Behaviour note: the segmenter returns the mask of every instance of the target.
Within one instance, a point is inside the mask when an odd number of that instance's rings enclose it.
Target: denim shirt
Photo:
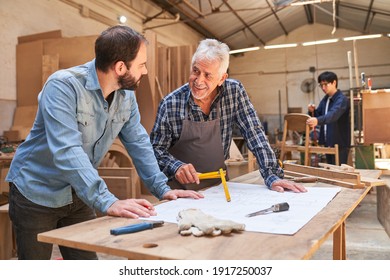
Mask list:
[[[318,107],[314,112],[314,116],[318,118],[318,125],[320,125],[320,131],[319,144],[329,146],[331,147],[337,144],[341,147],[350,147],[350,102],[348,98],[339,90],[330,99],[328,111],[325,115],[326,103],[329,97],[326,95],[323,97]],[[327,126],[327,136],[325,140],[324,127],[325,123]]]
[[[110,107],[108,102],[104,98],[99,84],[95,67],[95,60],[69,69],[59,71],[50,76],[38,97],[38,111],[32,128],[26,140],[18,147],[6,178],[7,182],[13,182],[21,193],[29,200],[40,205],[55,208],[64,206],[72,203],[72,187],[76,193],[87,205],[104,213],[117,199],[108,189],[106,184],[98,175],[97,168],[117,136],[124,145],[132,159],[140,177],[153,195],[160,199],[170,189],[166,184],[167,178],[159,169],[147,132],[140,122],[140,115],[134,91],[117,90]]]

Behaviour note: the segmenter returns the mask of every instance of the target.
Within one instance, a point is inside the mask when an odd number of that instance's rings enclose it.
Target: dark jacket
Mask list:
[[[322,99],[318,107],[314,112],[314,116],[318,119],[318,125],[321,125],[320,129],[319,144],[331,147],[337,144],[341,147],[350,147],[351,140],[350,119],[350,102],[348,98],[342,94],[342,93],[339,89],[332,97],[329,102],[328,112],[325,115],[325,111],[328,95],[327,95]],[[324,127],[325,123],[327,126],[327,136],[325,142]]]

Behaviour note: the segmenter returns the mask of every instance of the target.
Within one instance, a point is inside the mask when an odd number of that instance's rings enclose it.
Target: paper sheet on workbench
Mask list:
[[[282,193],[271,191],[265,186],[250,184],[227,182],[231,197],[231,201],[227,203],[222,185],[216,186],[203,191],[205,198],[197,200],[191,199],[179,199],[156,205],[157,216],[153,216],[148,220],[163,220],[166,222],[177,223],[176,217],[179,211],[190,208],[196,208],[201,210],[205,213],[219,219],[229,219],[246,225],[245,231],[263,232],[267,233],[293,235],[308,222],[331,201],[340,190],[339,187],[326,188],[320,187],[307,187],[308,192],[304,193],[299,193],[287,192]],[[290,206],[288,211],[271,213],[248,218],[244,215],[264,209],[281,202],[287,202]]]

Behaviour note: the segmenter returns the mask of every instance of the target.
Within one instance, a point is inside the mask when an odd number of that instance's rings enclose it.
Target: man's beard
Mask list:
[[[127,71],[124,75],[119,77],[118,79],[118,83],[120,87],[120,89],[129,90],[135,90],[139,85],[141,78],[137,80],[129,73]]]

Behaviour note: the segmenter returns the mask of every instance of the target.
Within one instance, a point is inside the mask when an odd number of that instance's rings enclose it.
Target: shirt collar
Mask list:
[[[95,62],[95,59],[93,59],[93,60],[87,63],[88,70],[88,74],[86,80],[86,89],[91,90],[96,90],[101,89],[98,79]]]
[[[100,90],[101,92],[101,89],[97,74],[96,67],[95,59],[93,59],[93,60],[87,63],[88,72],[86,80],[86,89],[93,91],[94,90]],[[120,93],[123,95],[125,95],[125,90],[121,89],[120,89],[116,91]]]

